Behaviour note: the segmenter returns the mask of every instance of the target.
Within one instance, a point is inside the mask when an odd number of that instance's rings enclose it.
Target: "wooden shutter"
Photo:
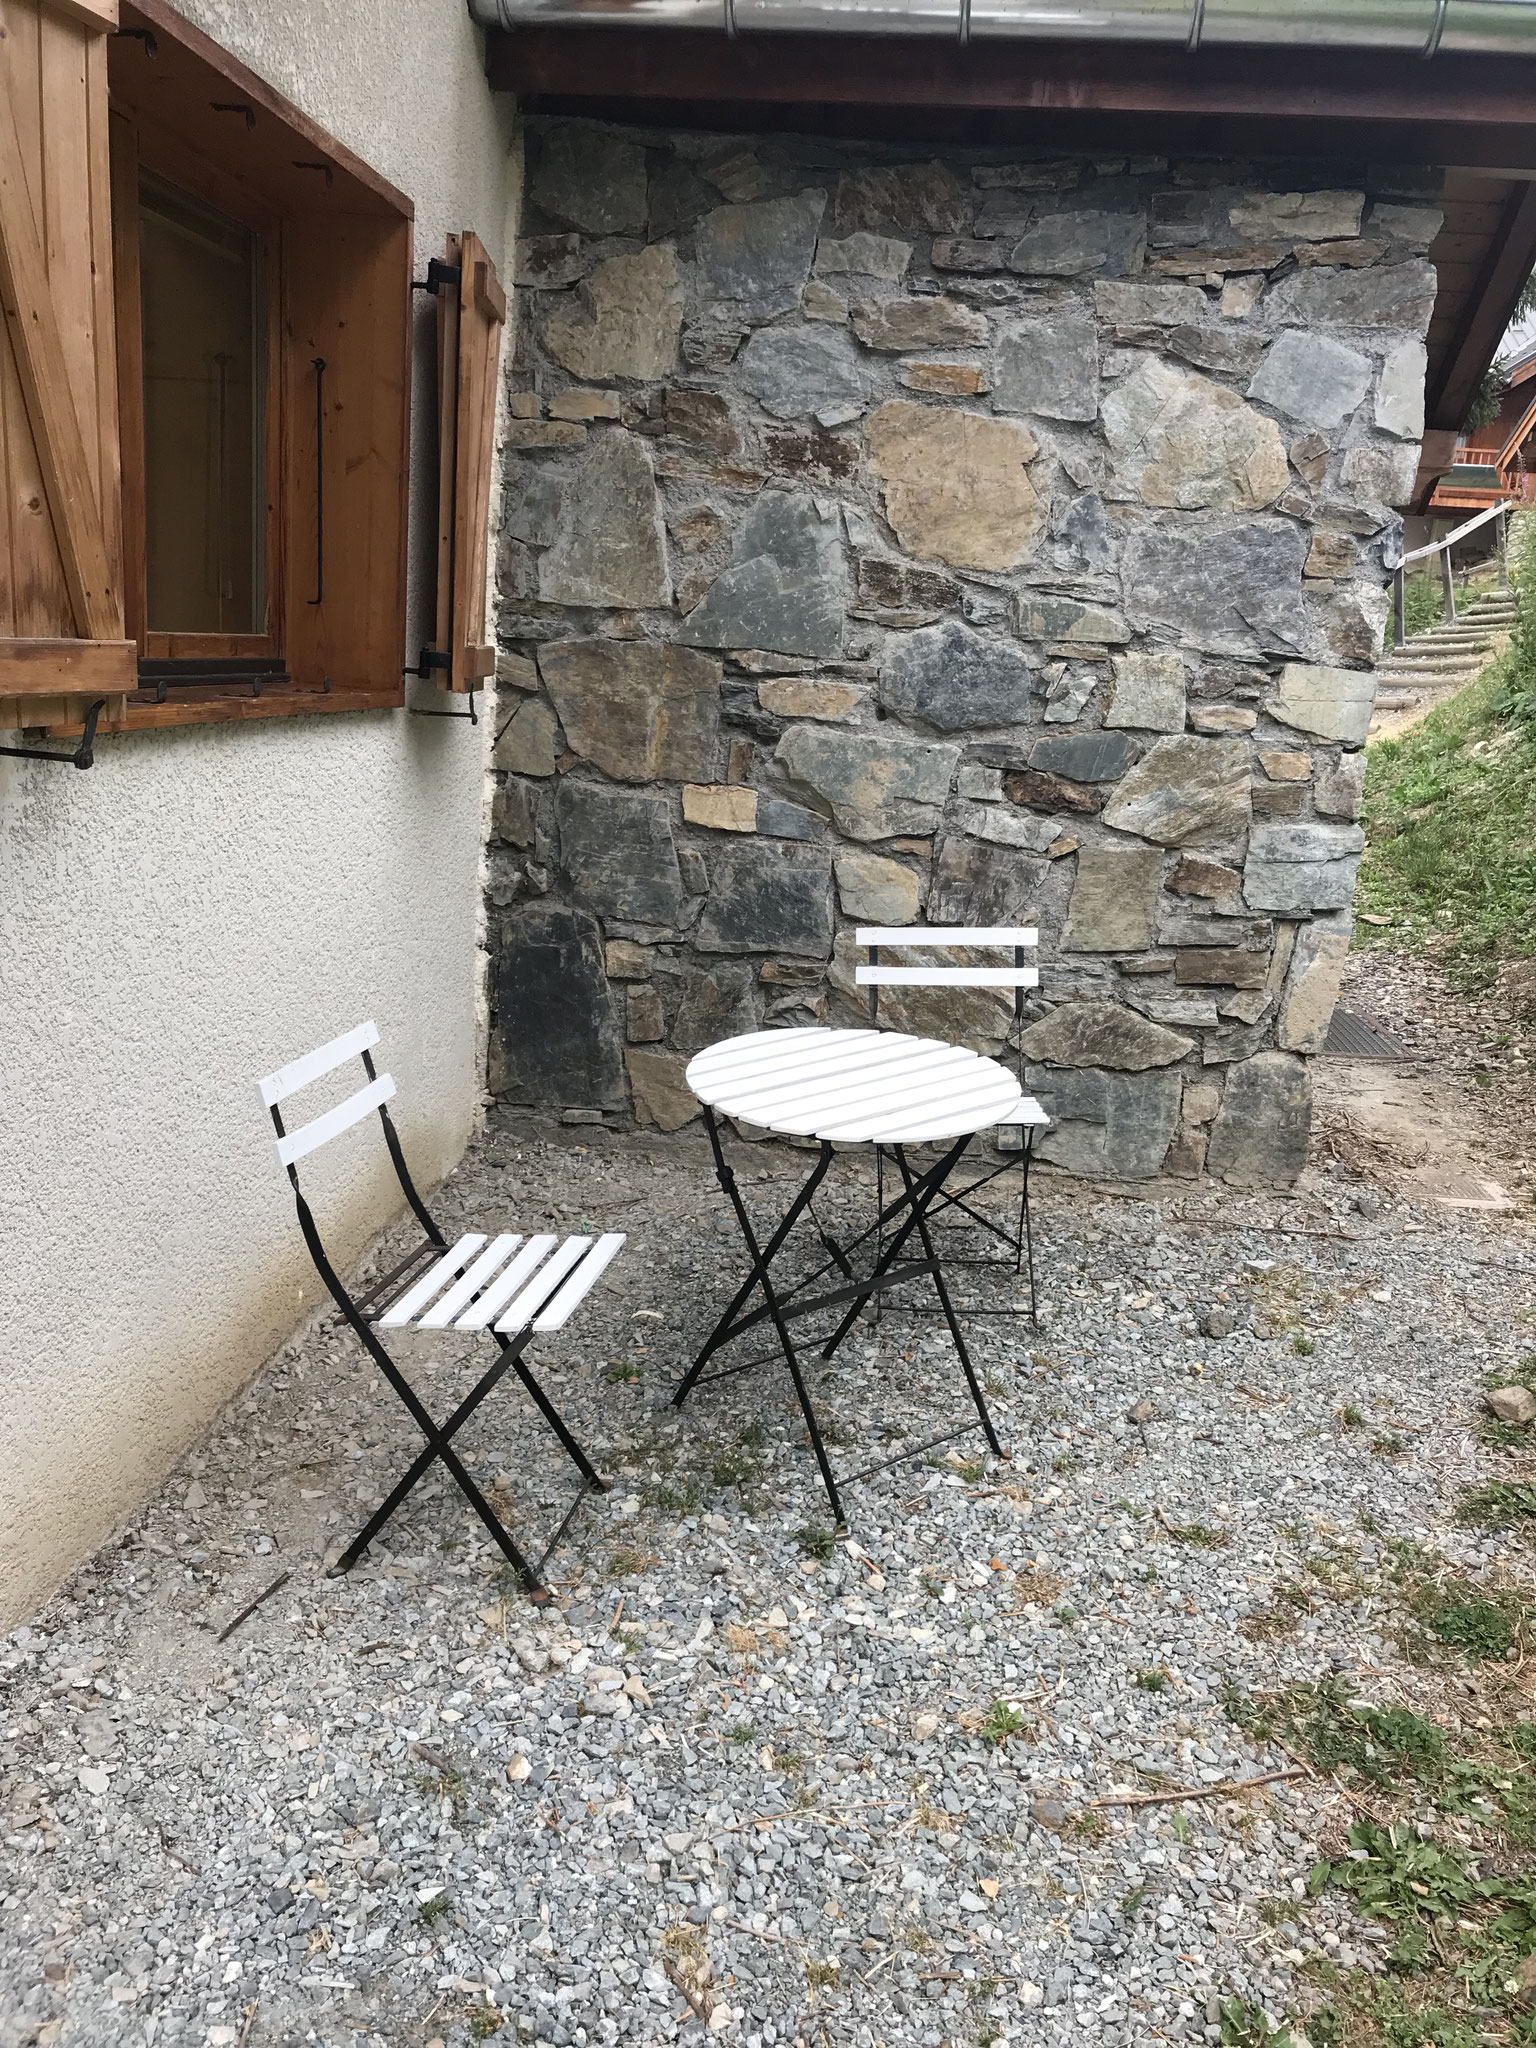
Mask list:
[[[67,716],[80,697],[119,696],[135,682],[135,648],[125,635],[121,581],[120,478],[112,276],[106,41],[116,22],[116,0],[0,0],[0,508],[0,725],[40,724]]]
[[[449,657],[442,686],[460,693],[478,688],[495,670],[495,650],[485,631],[489,501],[500,346],[507,304],[490,257],[478,237],[469,231],[447,239],[446,264],[458,272],[457,288],[445,283],[438,291],[439,430],[440,446],[436,651]]]

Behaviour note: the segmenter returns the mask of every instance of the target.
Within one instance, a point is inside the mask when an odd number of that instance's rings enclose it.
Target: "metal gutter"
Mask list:
[[[1442,52],[1536,55],[1536,0],[1116,0],[1116,4],[1072,4],[1072,0],[469,0],[470,13],[482,27],[506,30],[534,26],[603,26],[714,29],[729,37],[748,32],[824,32],[944,36],[964,43],[976,37],[1180,44],[1189,50],[1221,45],[1360,48],[1416,52],[1429,59]]]

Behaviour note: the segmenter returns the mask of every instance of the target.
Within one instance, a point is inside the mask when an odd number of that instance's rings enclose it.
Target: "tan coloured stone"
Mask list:
[[[682,271],[672,247],[659,242],[637,253],[617,255],[596,266],[585,285],[590,317],[574,304],[561,304],[548,316],[544,341],[551,355],[575,376],[596,382],[616,378],[653,379],[666,376],[675,368],[684,304]]]
[[[1324,242],[1298,244],[1292,252],[1297,263],[1302,268],[1318,266],[1361,268],[1374,264],[1383,253],[1384,244],[1365,238],[1356,237]]]
[[[809,718],[832,722],[845,720],[857,709],[862,693],[852,685],[791,676],[766,678],[758,687],[758,700],[763,709],[775,715],[790,718]]]
[[[1108,393],[1100,406],[1103,430],[1114,460],[1115,496],[1139,496],[1145,504],[1183,509],[1259,510],[1275,501],[1289,485],[1289,467],[1278,427],[1229,388],[1195,372],[1180,370],[1158,357],[1146,356],[1123,382]]]
[[[701,1106],[684,1079],[687,1063],[686,1056],[653,1050],[629,1049],[625,1054],[637,1122],[671,1132],[680,1129],[700,1113]]]
[[[849,306],[840,294],[814,277],[802,290],[801,309],[807,319],[837,324],[846,323],[849,317]]]
[[[1230,207],[1228,216],[1232,226],[1241,234],[1256,239],[1322,241],[1358,236],[1365,197],[1360,190],[1332,190],[1290,193],[1251,192]]]
[[[1153,944],[1155,902],[1162,857],[1157,848],[1127,847],[1089,847],[1080,851],[1062,946],[1067,951],[1142,951]]]
[[[1192,1125],[1200,1125],[1210,1122],[1216,1114],[1220,1104],[1220,1088],[1212,1081],[1186,1081],[1183,1096],[1182,1111],[1185,1122]]]
[[[1312,758],[1309,754],[1283,751],[1261,751],[1259,758],[1266,776],[1277,782],[1297,782],[1309,780],[1313,772]]]
[[[1196,705],[1189,710],[1188,725],[1193,732],[1209,736],[1218,736],[1253,731],[1257,722],[1257,712],[1251,707],[1235,705]]]
[[[880,407],[868,422],[869,441],[876,466],[884,482],[887,515],[905,550],[963,568],[1002,570],[1015,566],[1031,549],[1044,527],[1046,511],[1025,470],[1039,449],[1034,437],[1019,423],[893,400]]]
[[[1314,534],[1304,570],[1306,576],[1314,578],[1338,578],[1351,574],[1357,561],[1358,551],[1356,541],[1347,534],[1320,530]]]
[[[515,419],[527,419],[539,417],[540,412],[540,400],[534,391],[516,391],[510,393],[508,399],[509,416]]]
[[[704,653],[673,645],[588,640],[552,643],[540,650],[540,666],[572,750],[615,779],[634,782],[665,778],[700,780],[714,771],[719,715],[720,663]]]
[[[983,371],[975,365],[937,362],[918,362],[904,366],[900,380],[910,388],[922,392],[946,396],[963,397],[981,395],[989,388]]]
[[[506,652],[498,652],[496,663],[496,679],[498,684],[526,691],[537,691],[540,687],[538,672],[533,662],[523,657]]]
[[[757,825],[757,792],[753,789],[732,785],[702,785],[685,783],[682,792],[684,822],[716,830],[736,832],[754,832]]]
[[[654,956],[653,949],[623,940],[608,940],[605,949],[605,967],[610,980],[649,980]]]
[[[550,402],[549,411],[552,418],[582,421],[619,418],[621,407],[616,393],[577,388],[558,393]]]
[[[531,418],[511,420],[506,431],[506,446],[512,450],[552,449],[580,445],[587,437],[586,427],[578,422]]]
[[[947,297],[892,299],[855,307],[851,320],[858,339],[866,346],[877,351],[898,353],[927,347],[978,346],[986,342],[989,327],[985,316]]]
[[[921,889],[918,875],[902,864],[869,852],[845,850],[833,856],[840,905],[846,915],[885,927],[913,923],[920,913]]]
[[[1267,280],[1262,274],[1236,277],[1228,277],[1223,284],[1220,305],[1221,316],[1226,319],[1242,319],[1254,310],[1262,296]]]
[[[628,990],[626,1004],[626,1038],[630,1044],[653,1044],[664,1037],[664,1018],[659,994],[651,985],[634,985]]]
[[[543,778],[555,774],[557,721],[553,709],[541,699],[530,699],[522,704],[505,726],[493,749],[493,766],[520,774]]]

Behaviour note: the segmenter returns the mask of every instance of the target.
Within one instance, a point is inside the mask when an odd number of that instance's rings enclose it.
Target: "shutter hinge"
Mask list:
[[[433,257],[428,264],[428,274],[425,280],[412,280],[412,291],[428,291],[434,294],[445,287],[458,288],[461,282],[461,268]]]

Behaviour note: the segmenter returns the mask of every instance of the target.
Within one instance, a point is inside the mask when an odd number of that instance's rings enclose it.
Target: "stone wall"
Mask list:
[[[855,922],[1039,923],[1042,972],[1025,1039],[1033,1086],[1058,1120],[1045,1155],[1078,1172],[1288,1181],[1303,1163],[1311,1100],[1304,1056],[1321,1046],[1349,937],[1365,737],[1387,604],[1383,563],[1414,476],[1420,434],[1438,176],[1337,165],[1048,159],[1000,150],[904,155],[872,145],[674,134],[556,121],[532,123],[499,580],[500,699],[490,891],[496,1010],[491,1087],[512,1102],[602,1110],[675,1129],[694,1108],[680,1078],[689,1053],[724,1035],[777,1022],[858,1021],[852,937]],[[916,992],[891,1018],[996,1049],[1009,1020],[1006,998]]]

